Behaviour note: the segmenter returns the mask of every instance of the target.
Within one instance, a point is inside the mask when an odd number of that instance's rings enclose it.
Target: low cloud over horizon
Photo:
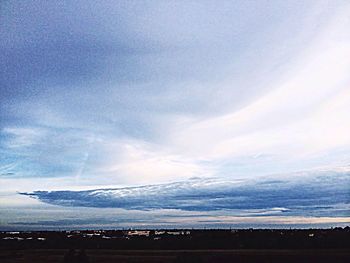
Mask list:
[[[283,213],[287,216],[325,216],[329,217],[350,216],[349,211],[350,206],[349,201],[350,170],[342,171],[318,171],[298,173],[284,177],[265,177],[256,179],[231,181],[214,178],[194,178],[184,181],[162,184],[133,187],[98,189],[78,191],[35,191],[31,193],[19,193],[22,195],[29,196],[45,203],[61,206],[78,207],[121,208],[129,210],[177,209],[187,211],[207,211],[232,210],[247,216],[271,215]]]

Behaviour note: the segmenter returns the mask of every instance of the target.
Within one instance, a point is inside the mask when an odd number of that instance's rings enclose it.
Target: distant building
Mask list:
[[[147,236],[147,238],[150,234],[150,231],[148,230],[131,230],[127,232],[127,236]]]

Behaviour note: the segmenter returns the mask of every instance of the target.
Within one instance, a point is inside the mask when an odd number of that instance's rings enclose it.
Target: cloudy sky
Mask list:
[[[3,1],[0,6],[0,229],[73,227],[176,226],[190,225],[195,226],[328,226],[350,224],[350,5],[348,1],[85,1]]]

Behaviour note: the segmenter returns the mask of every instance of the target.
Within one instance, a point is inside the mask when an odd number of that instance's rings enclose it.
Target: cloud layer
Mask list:
[[[62,206],[85,207],[120,208],[132,210],[177,209],[187,211],[203,211],[232,210],[233,214],[244,216],[264,216],[280,214],[287,216],[309,216],[330,217],[349,216],[349,205],[350,195],[348,187],[350,183],[350,173],[346,171],[342,172],[321,171],[316,172],[295,174],[286,178],[282,177],[263,178],[252,180],[226,181],[217,179],[204,179],[194,178],[190,180],[165,184],[109,189],[102,189],[83,191],[36,191],[32,193],[22,193],[46,203]]]

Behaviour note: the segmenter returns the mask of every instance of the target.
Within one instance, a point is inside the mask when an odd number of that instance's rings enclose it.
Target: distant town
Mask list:
[[[115,230],[84,230],[62,231],[10,231],[0,232],[0,263],[27,262],[98,262],[181,262],[268,262],[272,263],[283,262],[334,262],[341,263],[350,262],[350,227],[326,229],[210,229],[206,230],[192,229],[159,229],[155,230],[139,229]]]
[[[123,249],[219,249],[270,248],[286,249],[291,248],[350,248],[350,227],[342,227],[327,229],[216,229],[204,230],[194,229],[172,230],[168,229],[152,230],[137,229],[119,230],[84,230],[62,231],[44,231],[0,232],[0,244],[2,248],[6,247],[21,248],[71,248],[75,247],[90,248]]]

